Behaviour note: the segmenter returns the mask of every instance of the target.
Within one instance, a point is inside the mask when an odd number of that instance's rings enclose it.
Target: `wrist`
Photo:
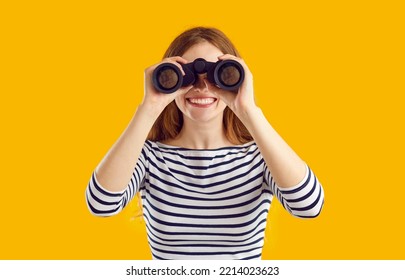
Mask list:
[[[158,106],[154,106],[150,104],[146,103],[141,103],[138,107],[136,113],[137,114],[145,115],[148,119],[153,120],[153,122],[157,119],[163,110],[164,109],[160,109]]]
[[[246,127],[251,122],[260,114],[262,114],[262,112],[260,108],[254,104],[250,106],[247,106],[244,108],[238,111],[238,113],[236,114],[238,117],[244,124]]]

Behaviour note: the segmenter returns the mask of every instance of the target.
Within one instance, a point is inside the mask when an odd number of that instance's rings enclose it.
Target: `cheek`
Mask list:
[[[181,97],[176,97],[175,100],[174,99],[176,105],[182,113],[184,113],[185,103],[185,99]]]
[[[228,106],[221,100],[219,100],[218,105],[218,109],[219,107],[222,111],[223,110]]]
[[[180,97],[176,97],[174,100],[176,105],[180,108],[182,105],[183,103],[184,105],[184,103],[183,99],[182,101]]]

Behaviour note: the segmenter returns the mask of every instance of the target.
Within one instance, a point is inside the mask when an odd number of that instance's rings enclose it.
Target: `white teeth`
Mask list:
[[[214,102],[215,100],[215,98],[190,98],[188,99],[191,103],[198,104],[210,104]]]

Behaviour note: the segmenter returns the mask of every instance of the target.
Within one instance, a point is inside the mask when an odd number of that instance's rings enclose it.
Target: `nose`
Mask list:
[[[207,88],[206,81],[207,83],[206,76],[207,78],[207,74],[205,73],[201,74],[197,74],[196,76],[196,80],[194,84],[195,89],[196,88],[203,89]]]

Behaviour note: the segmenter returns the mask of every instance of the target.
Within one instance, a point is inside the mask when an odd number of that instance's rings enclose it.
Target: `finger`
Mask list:
[[[218,57],[221,60],[225,60],[229,59],[234,60],[240,63],[244,69],[246,75],[248,76],[252,76],[252,75],[249,68],[243,59],[239,57],[234,56],[230,54],[225,54]]]
[[[177,62],[184,64],[188,63],[188,61],[182,57],[180,56],[176,56],[175,59]]]
[[[240,58],[230,54],[224,54],[220,56],[218,56],[219,61],[220,60],[224,60],[229,59],[238,60],[239,62]]]
[[[172,60],[168,60],[167,62],[166,60],[166,63],[170,63],[175,65],[181,72],[184,77],[185,73],[183,69],[181,64],[177,62]]]
[[[182,57],[180,56],[174,56],[172,57],[164,58],[163,61],[174,61],[185,64],[186,63],[188,63],[188,61]]]
[[[175,56],[173,57],[165,58],[164,61],[171,62],[177,65],[180,65],[181,66],[181,64],[187,64],[188,62],[187,60],[180,56]],[[183,67],[179,67],[181,68]]]
[[[187,62],[188,61],[179,56],[173,56],[175,57],[171,57],[165,58],[162,60],[162,62],[157,64],[156,67],[163,62],[168,63],[172,63],[172,64],[176,65],[176,66],[181,72],[184,77],[185,73],[183,69],[182,64],[186,64]]]

